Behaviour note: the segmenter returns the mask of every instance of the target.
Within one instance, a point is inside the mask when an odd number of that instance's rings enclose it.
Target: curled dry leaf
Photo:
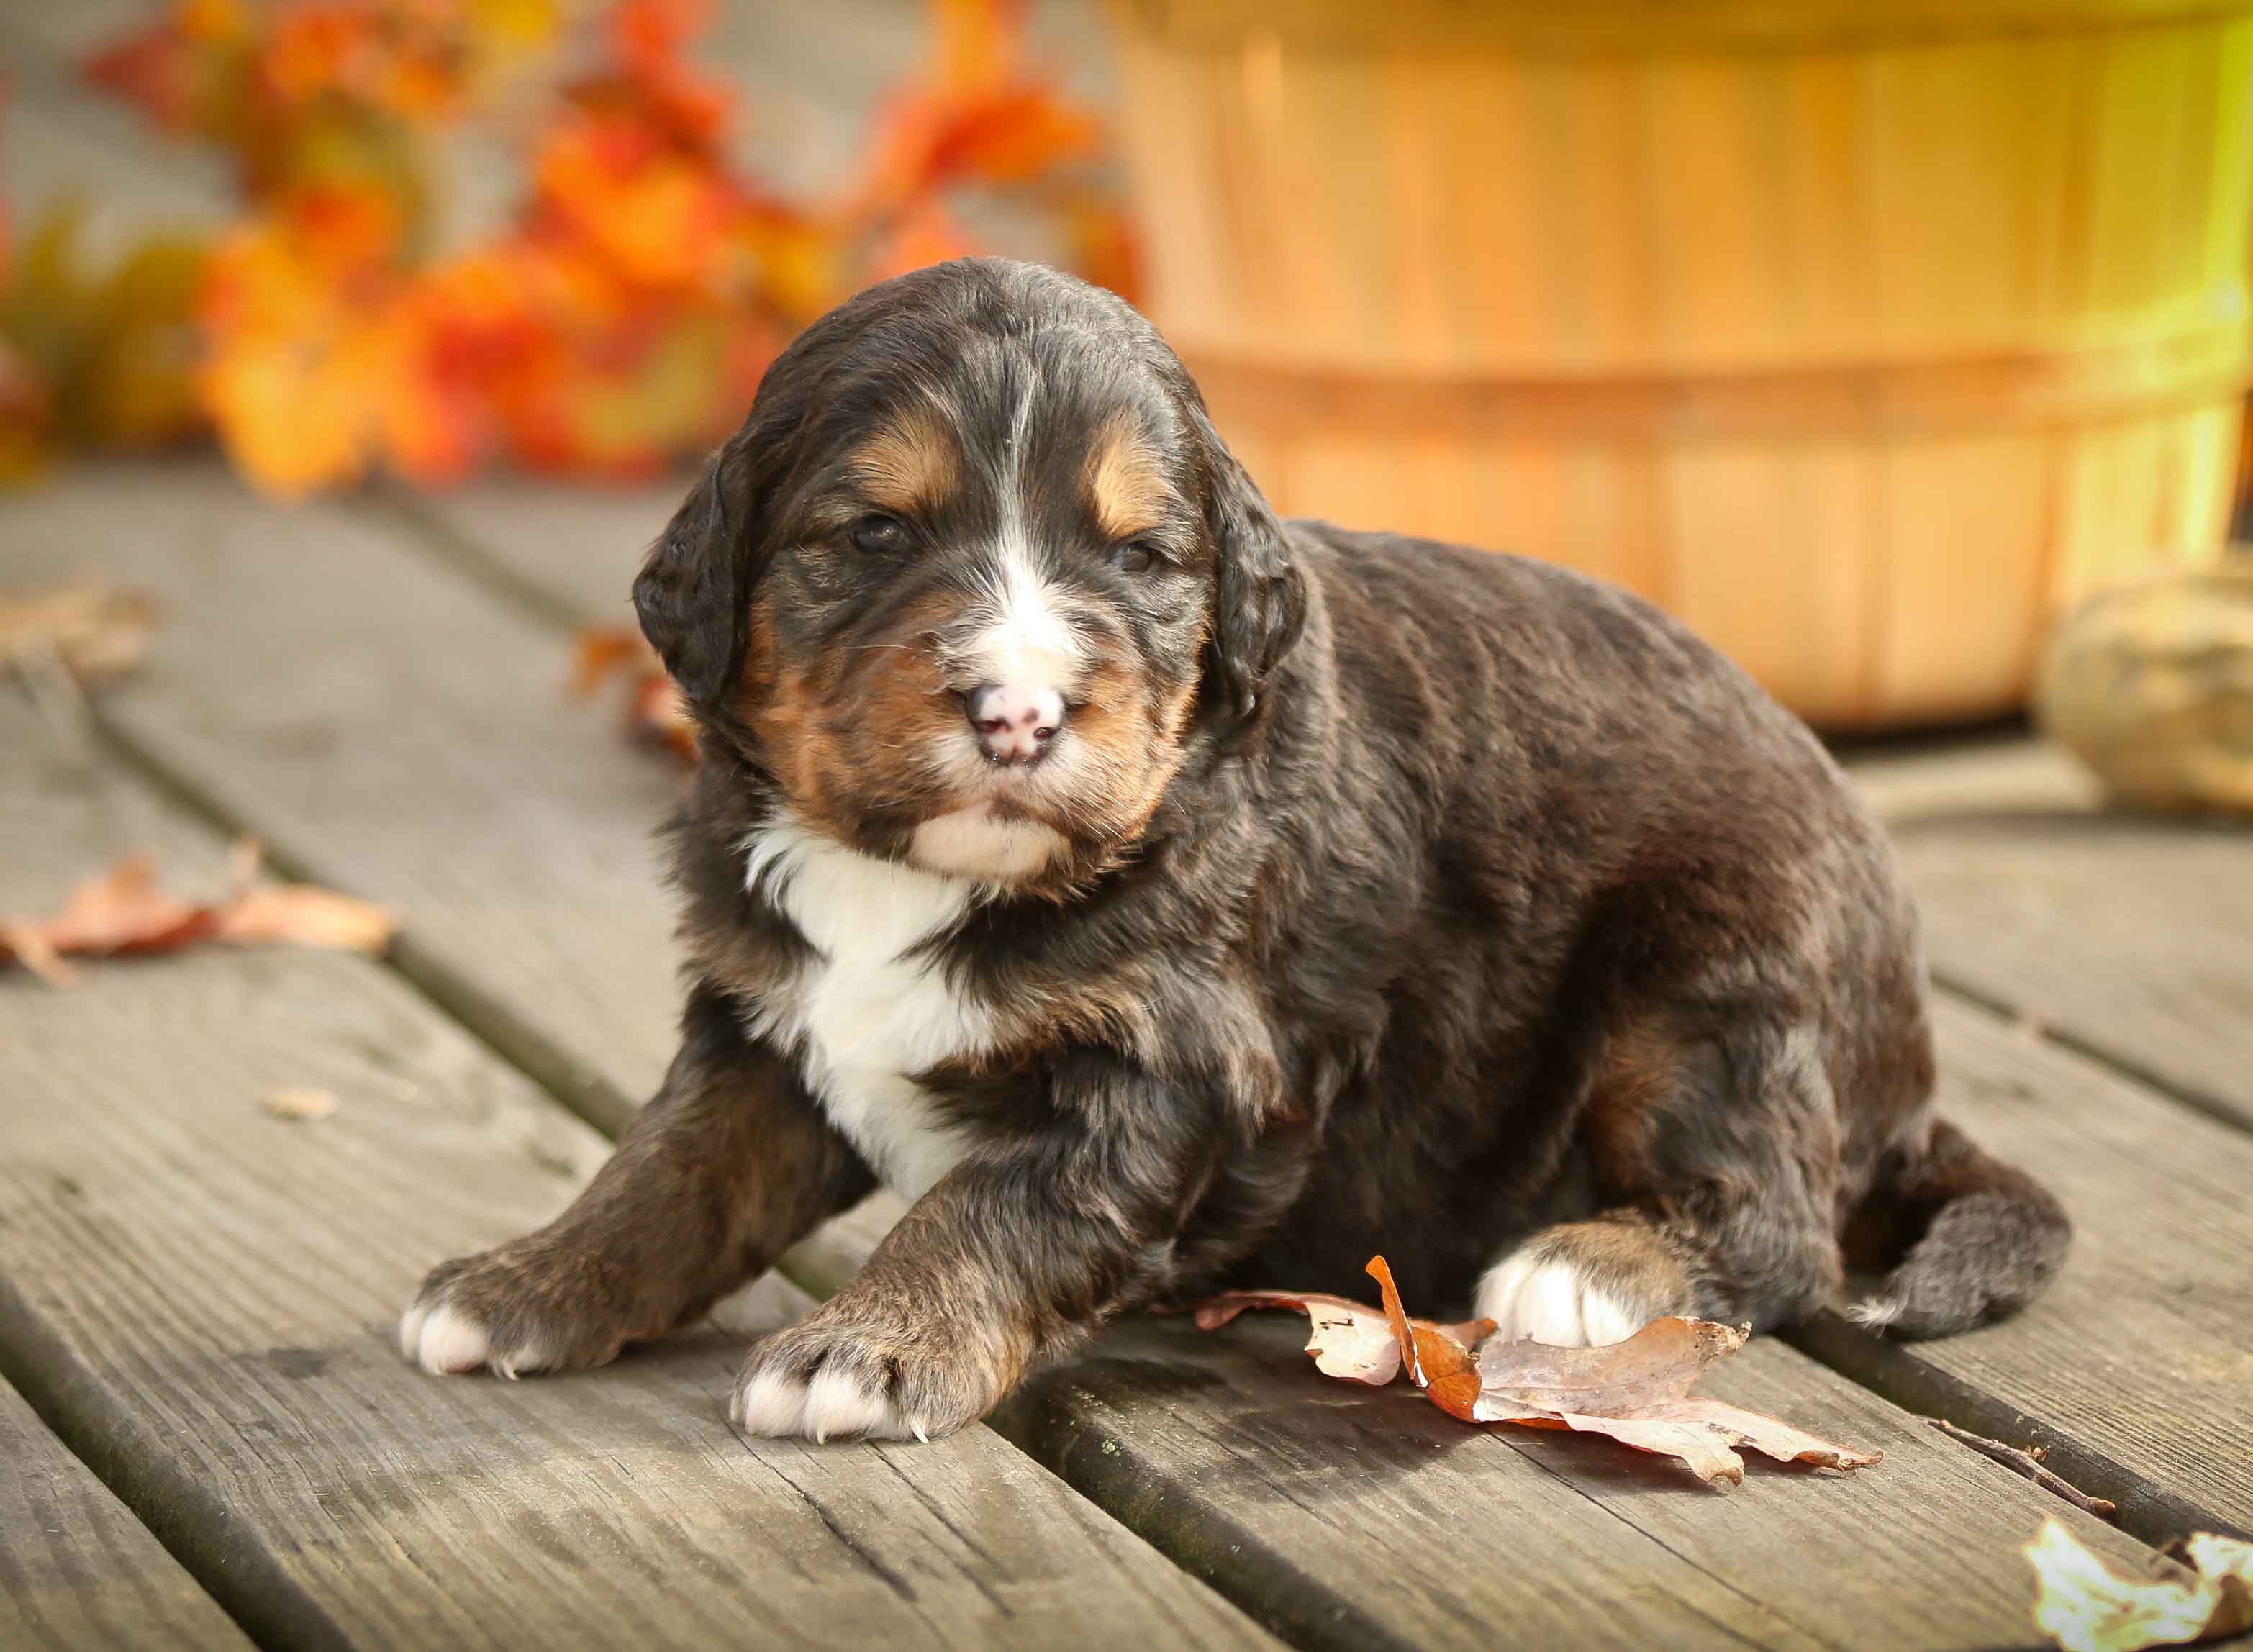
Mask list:
[[[1381,1386],[1392,1382],[1402,1368],[1404,1345],[1386,1314],[1345,1298],[1325,1293],[1238,1290],[1197,1303],[1192,1315],[1200,1330],[1218,1329],[1249,1308],[1288,1308],[1307,1312],[1313,1328],[1306,1348],[1321,1371],[1334,1377]],[[1447,1338],[1458,1348],[1492,1329],[1491,1321],[1480,1321],[1457,1326],[1440,1326],[1419,1321],[1409,1323]]]
[[[380,951],[397,930],[394,917],[378,905],[311,885],[261,886],[255,882],[259,861],[255,844],[236,848],[234,890],[214,904],[192,903],[162,889],[148,856],[133,855],[73,889],[61,910],[50,917],[0,919],[0,965],[16,960],[55,986],[68,986],[74,979],[65,955],[116,957],[171,951],[206,939],[241,945],[279,944],[369,951]]]
[[[2037,1627],[2068,1652],[2138,1652],[2138,1649],[2221,1640],[2253,1630],[2253,1544],[2201,1532],[2183,1545],[2191,1566],[2188,1578],[2138,1581],[2123,1579],[2074,1537],[2062,1523],[2052,1516],[2024,1552],[2035,1569],[2038,1593],[2033,1614]]]
[[[1603,1348],[1555,1348],[1526,1340],[1507,1344],[1489,1340],[1493,1326],[1488,1320],[1452,1326],[1411,1319],[1400,1304],[1389,1267],[1380,1255],[1368,1265],[1383,1297],[1383,1314],[1341,1297],[1260,1292],[1236,1292],[1200,1305],[1195,1314],[1200,1328],[1216,1329],[1246,1307],[1297,1307],[1309,1313],[1316,1329],[1308,1346],[1326,1374],[1380,1385],[1404,1370],[1438,1407],[1466,1422],[1498,1422],[1607,1435],[1632,1448],[1680,1459],[1701,1481],[1740,1482],[1744,1467],[1736,1447],[1748,1447],[1781,1460],[1847,1470],[1876,1464],[1883,1453],[1854,1452],[1769,1417],[1691,1393],[1703,1372],[1744,1344],[1747,1332],[1707,1321],[1673,1317],[1655,1321],[1626,1342]]]
[[[571,688],[575,695],[588,698],[614,676],[623,676],[629,686],[624,725],[629,737],[660,745],[687,762],[698,758],[694,724],[674,684],[639,632],[620,627],[586,627],[576,637]]]
[[[53,657],[81,684],[94,687],[129,673],[140,664],[156,624],[156,606],[143,595],[97,584],[78,584],[35,592],[0,596],[0,661],[31,661]]]
[[[275,1118],[295,1122],[313,1122],[329,1118],[338,1111],[340,1104],[333,1093],[323,1090],[293,1087],[285,1087],[268,1092],[262,1099],[262,1108]]]
[[[1747,1332],[1708,1321],[1671,1316],[1653,1321],[1623,1342],[1599,1348],[1553,1348],[1527,1340],[1510,1343],[1489,1342],[1479,1353],[1477,1391],[1466,1410],[1456,1407],[1460,1387],[1433,1399],[1467,1420],[1513,1422],[1606,1434],[1636,1449],[1678,1457],[1704,1481],[1741,1482],[1743,1464],[1734,1447],[1746,1446],[1784,1462],[1848,1469],[1874,1465],[1883,1453],[1855,1452],[1764,1415],[1690,1392],[1705,1370],[1744,1345]]]

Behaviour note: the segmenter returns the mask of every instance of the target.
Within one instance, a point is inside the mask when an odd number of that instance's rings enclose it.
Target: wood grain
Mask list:
[[[1758,1342],[1705,1382],[1704,1389],[1887,1457],[1852,1478],[1751,1465],[1744,1486],[1724,1493],[1702,1487],[1679,1467],[1593,1438],[1458,1425],[1402,1387],[1376,1391],[1318,1376],[1303,1351],[1304,1323],[1287,1315],[1253,1315],[1209,1336],[1178,1321],[1125,1326],[1082,1359],[1040,1377],[997,1420],[1001,1427],[1198,1576],[1206,1577],[1294,1645],[1324,1649],[1518,1646],[1953,1648],[2024,1642],[2031,1584],[2016,1551],[2054,1512],[2100,1551],[2143,1565],[2138,1546],[1777,1343]]]
[[[105,577],[151,593],[166,610],[148,672],[104,701],[104,717],[200,803],[255,828],[285,868],[393,905],[407,925],[393,956],[419,985],[582,1114],[614,1134],[651,1092],[673,1052],[680,987],[654,834],[682,784],[678,762],[622,741],[613,709],[570,698],[568,636],[457,575],[390,518],[324,505],[286,511],[257,499],[213,464],[84,468],[14,505],[0,521],[0,578],[14,587]],[[589,568],[609,554],[611,540],[582,526],[560,565]]]
[[[427,1378],[399,1358],[393,1317],[427,1265],[541,1222],[603,1157],[606,1146],[376,963],[322,952],[206,951],[90,968],[69,993],[0,978],[0,1349],[23,1388],[258,1640],[319,1647],[712,1646],[747,1635],[784,1644],[1264,1645],[1245,1620],[986,1429],[929,1448],[744,1444],[726,1425],[722,1404],[744,1337],[802,1312],[806,1299],[774,1279],[731,1307],[729,1323],[583,1377],[513,1383]],[[37,910],[72,873],[139,844],[194,875],[217,845],[117,784],[84,754],[55,749],[13,699],[0,702],[0,910]],[[270,1118],[259,1098],[282,1085],[330,1091],[341,1105],[316,1125]]]
[[[1983,1331],[1907,1348],[1907,1356],[2024,1410],[2035,1426],[2060,1432],[2240,1527],[2253,1528],[2253,1462],[2243,1446],[2253,1416],[2253,1138],[2169,1103],[2085,1060],[1978,1011],[1943,1002],[1937,1015],[1944,1110],[1989,1150],[2035,1173],[2063,1198],[2077,1230],[2067,1265],[2053,1288],[2020,1315]]]
[[[2252,1127],[2253,1121],[2253,841],[2243,823],[2119,815],[2001,814],[1923,819],[1901,826],[1896,836],[1924,915],[1928,951],[1936,973],[1991,1003],[2037,1022],[2050,1035]]]
[[[248,1652],[250,1642],[150,1532],[51,1432],[12,1387],[0,1380],[0,1647],[32,1652],[109,1652],[119,1647],[167,1647],[188,1652]]]

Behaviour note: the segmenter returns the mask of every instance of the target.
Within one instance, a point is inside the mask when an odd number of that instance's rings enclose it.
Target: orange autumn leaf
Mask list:
[[[65,960],[67,956],[119,957],[168,952],[208,939],[240,945],[277,944],[370,951],[380,951],[396,931],[395,920],[380,906],[311,885],[263,886],[255,882],[258,860],[255,844],[237,847],[235,889],[220,903],[192,903],[163,889],[148,855],[135,854],[74,887],[59,912],[43,918],[0,918],[0,964],[19,962],[56,986],[68,986],[76,977]]]
[[[234,158],[250,210],[220,238],[186,331],[203,346],[196,373],[180,358],[171,404],[208,419],[236,467],[263,491],[293,498],[385,469],[421,486],[444,484],[492,462],[610,478],[643,477],[725,436],[792,333],[870,282],[980,249],[958,212],[959,192],[1014,192],[1084,274],[1120,290],[1132,286],[1132,237],[1094,175],[1074,171],[1099,149],[1099,123],[1029,61],[1023,0],[931,0],[924,67],[886,100],[851,186],[836,199],[791,202],[741,168],[729,139],[738,95],[694,60],[709,0],[613,0],[601,7],[586,60],[527,143],[524,195],[508,228],[438,257],[428,133],[461,114],[499,64],[555,27],[555,0],[175,0],[167,17],[93,58],[87,73],[168,127],[212,142]],[[46,449],[55,402],[33,359],[0,338],[0,465],[36,466]],[[119,429],[169,429],[161,397],[110,397]]]
[[[1388,1263],[1381,1255],[1372,1258],[1364,1269],[1378,1283],[1385,1313],[1411,1380],[1444,1409],[1450,1409],[1449,1398],[1468,1396],[1466,1385],[1475,1390],[1474,1359],[1469,1350],[1495,1330],[1493,1321],[1482,1319],[1457,1327],[1439,1327],[1410,1319],[1403,1309]]]
[[[623,676],[629,686],[624,722],[629,736],[660,745],[691,763],[698,757],[694,726],[678,689],[640,632],[625,628],[586,627],[577,634],[570,688],[575,697],[588,698],[611,678]]]
[[[45,919],[0,919],[0,961],[11,956],[57,986],[73,979],[60,956],[66,953],[118,956],[169,950],[212,933],[212,909],[184,901],[161,889],[150,858],[138,854],[73,888],[60,911]]]

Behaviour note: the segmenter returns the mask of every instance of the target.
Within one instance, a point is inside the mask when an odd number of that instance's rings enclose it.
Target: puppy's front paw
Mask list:
[[[929,1440],[980,1418],[1001,1398],[1015,1378],[1000,1360],[966,1339],[949,1335],[943,1325],[856,1308],[849,1289],[805,1321],[764,1339],[753,1351],[735,1391],[729,1415],[737,1426],[752,1436],[810,1438],[818,1441],[852,1438]]]
[[[627,1324],[605,1286],[606,1271],[588,1258],[545,1245],[534,1238],[441,1265],[429,1274],[399,1322],[401,1355],[434,1375],[463,1374],[487,1368],[504,1377],[597,1365],[615,1357],[629,1339]]]
[[[1545,1229],[1490,1269],[1478,1285],[1474,1314],[1495,1321],[1496,1337],[1507,1342],[1526,1338],[1554,1347],[1595,1347],[1627,1341],[1653,1319],[1690,1311],[1690,1284],[1679,1263],[1650,1230],[1622,1222],[1599,1220]]]

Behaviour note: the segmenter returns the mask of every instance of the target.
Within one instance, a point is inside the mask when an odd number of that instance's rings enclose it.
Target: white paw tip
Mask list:
[[[902,1439],[912,1437],[928,1441],[928,1432],[917,1420],[900,1418],[889,1403],[854,1376],[841,1370],[823,1370],[806,1383],[771,1371],[760,1372],[739,1391],[730,1408],[731,1418],[742,1431],[753,1436],[812,1439],[818,1443],[856,1438]]]
[[[806,1385],[771,1370],[760,1372],[737,1391],[730,1412],[735,1424],[746,1433],[767,1437],[793,1437],[804,1433]]]
[[[826,1369],[817,1373],[807,1388],[805,1407],[806,1424],[818,1442],[833,1437],[905,1438],[908,1432],[881,1394],[871,1391],[861,1379],[847,1372]]]
[[[402,1350],[426,1371],[435,1375],[460,1374],[478,1370],[486,1363],[491,1351],[487,1331],[482,1324],[443,1303],[431,1306],[416,1305],[401,1325]]]
[[[1573,1263],[1559,1260],[1536,1262],[1522,1253],[1506,1258],[1488,1272],[1479,1286],[1475,1313],[1495,1321],[1496,1336],[1504,1342],[1528,1338],[1545,1345],[1563,1347],[1605,1346],[1629,1340],[1647,1323],[1647,1317],[1611,1293],[1588,1281]]]

